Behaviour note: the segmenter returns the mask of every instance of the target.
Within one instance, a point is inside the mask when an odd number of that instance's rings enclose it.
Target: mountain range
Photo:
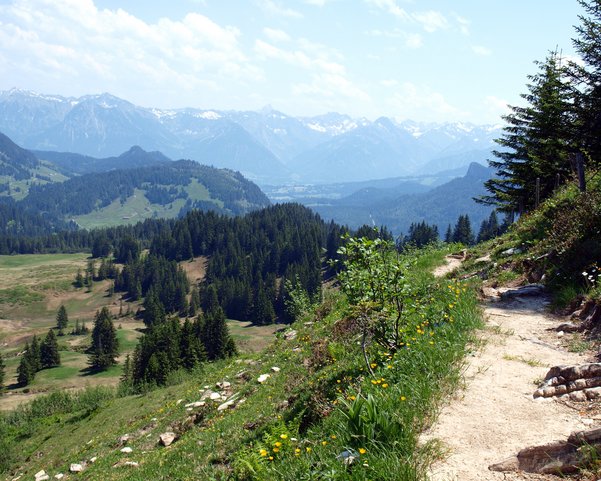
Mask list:
[[[385,116],[372,121],[364,118],[356,119],[335,112],[313,117],[293,117],[268,107],[258,111],[224,111],[188,108],[170,110],[140,107],[109,94],[89,95],[77,98],[38,94],[28,91],[13,89],[0,92],[0,130],[24,147],[31,150],[69,152],[94,157],[114,157],[136,145],[147,151],[161,151],[166,157],[192,159],[204,164],[237,170],[260,184],[293,182],[312,183],[349,182],[421,174],[466,167],[473,161],[485,163],[495,138],[499,136],[499,126],[480,126],[464,123],[431,124],[408,121],[399,122]]]

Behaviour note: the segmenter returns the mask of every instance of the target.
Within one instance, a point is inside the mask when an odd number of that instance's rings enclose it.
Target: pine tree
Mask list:
[[[445,236],[445,241],[446,243],[450,243],[454,241],[452,239],[453,237],[452,232],[452,228],[450,224],[449,223]]]
[[[74,286],[77,288],[82,288],[84,285],[84,278],[82,274],[81,269],[78,269],[74,283]]]
[[[188,316],[191,317],[195,317],[200,307],[200,296],[198,288],[195,285],[192,289],[190,298]]]
[[[134,376],[133,362],[128,353],[124,362],[122,374],[120,378],[120,382],[124,385],[129,386],[133,384]]]
[[[5,372],[5,365],[3,357],[1,353],[0,354],[0,389],[1,391],[4,387],[4,382],[6,373]]]
[[[68,317],[66,309],[64,305],[61,305],[57,313],[56,318],[56,324],[57,328],[59,331],[59,336],[65,335],[64,334],[64,328],[65,330],[68,324]]]
[[[453,231],[452,240],[454,242],[461,243],[467,245],[473,245],[475,241],[471,226],[471,224],[468,214],[464,215],[460,215]]]
[[[215,309],[207,313],[204,317],[204,321],[202,325],[201,339],[203,343],[209,360],[221,359],[232,355],[236,353],[235,345],[230,335],[223,310],[220,306]]]
[[[21,357],[19,365],[17,369],[17,380],[20,386],[26,386],[30,384],[33,380],[35,376],[36,370],[32,363],[31,359],[31,355],[27,355],[32,351],[28,342],[25,346],[23,355]]]
[[[117,363],[115,358],[118,356],[118,342],[115,329],[113,323],[110,313],[107,307],[103,307],[96,315],[94,325],[92,332],[92,344],[90,348],[89,364],[92,370],[104,370]]]
[[[61,361],[56,338],[52,329],[50,329],[47,335],[44,340],[41,344],[40,349],[40,363],[42,368],[50,368],[60,366]]]
[[[544,62],[536,62],[539,68],[539,73],[528,77],[531,83],[527,85],[529,93],[521,95],[529,104],[525,107],[511,107],[511,113],[503,117],[507,124],[502,137],[495,140],[503,149],[492,151],[497,160],[489,160],[489,165],[496,169],[496,177],[485,182],[485,187],[491,194],[478,197],[478,202],[497,206],[498,210],[505,212],[528,212],[536,206],[537,178],[540,186],[539,197],[541,201],[549,197],[558,184],[564,184],[572,173],[568,154],[572,151],[573,124],[570,114],[572,110],[571,101],[572,92],[564,77],[565,71],[561,64],[561,59],[555,51],[547,57]]]
[[[29,362],[35,373],[41,369],[40,352],[40,343],[37,335],[34,335],[27,351],[24,355],[29,358]]]
[[[570,76],[574,85],[578,87],[574,89],[577,119],[577,132],[580,150],[584,152],[592,164],[598,167],[601,163],[601,137],[599,133],[601,129],[601,2],[597,0],[577,0],[587,16],[583,15],[579,16],[580,24],[575,27],[577,35],[573,42],[576,51],[585,64],[583,66],[571,61],[569,66]]]

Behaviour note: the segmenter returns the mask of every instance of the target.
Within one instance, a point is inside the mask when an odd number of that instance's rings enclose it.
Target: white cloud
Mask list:
[[[412,49],[420,48],[423,44],[423,38],[421,34],[417,33],[410,33],[399,29],[387,30],[382,30],[374,29],[365,32],[365,34],[375,37],[394,38],[398,38],[403,40],[405,47]]]
[[[268,28],[264,28],[263,31],[264,35],[270,40],[276,42],[287,42],[291,39],[289,35],[285,32],[281,30],[277,29]]]
[[[327,3],[327,0],[304,0],[304,3],[315,6],[322,7]]]
[[[142,101],[144,93],[169,92],[174,98],[183,98],[186,93],[198,96],[200,92],[223,88],[224,81],[232,79],[256,80],[261,78],[261,70],[252,64],[239,43],[240,31],[235,27],[221,25],[198,13],[190,13],[180,20],[161,18],[155,23],[148,23],[123,10],[98,9],[91,0],[14,0],[10,5],[0,5],[0,54],[7,59],[0,67],[0,74],[4,79],[25,88],[35,88],[33,76],[44,79],[46,92],[51,89],[58,93],[78,94],[105,91],[128,96],[134,101]],[[146,95],[146,102],[160,103],[169,100],[163,95],[153,99]]]
[[[484,98],[483,103],[485,107],[486,111],[486,117],[493,119],[500,120],[501,116],[509,114],[511,111],[506,100],[497,97],[492,95],[489,95]]]
[[[406,20],[410,20],[411,16],[402,8],[397,4],[396,0],[366,0],[367,3],[372,5],[389,13],[401,19]]]
[[[392,106],[395,109],[394,116],[402,119],[414,119],[418,118],[427,121],[440,121],[441,119],[454,120],[462,119],[467,117],[467,113],[462,111],[448,103],[442,94],[433,90],[426,86],[419,85],[409,82],[403,82],[396,87],[396,91],[388,100],[388,107]]]
[[[392,79],[387,79],[380,81],[380,84],[384,86],[389,88],[398,86],[399,84],[400,83],[396,80]]]
[[[477,45],[473,45],[471,48],[473,52],[477,55],[482,56],[489,56],[493,53],[492,52],[489,48],[482,46]]]
[[[303,18],[302,13],[292,9],[283,6],[276,2],[272,0],[259,0],[258,5],[267,13],[271,15],[284,17],[295,18]]]
[[[453,14],[455,19],[458,24],[460,32],[464,35],[468,36],[470,34],[469,27],[471,23],[469,20],[457,14]]]
[[[441,13],[437,11],[429,10],[430,11],[418,12],[411,15],[427,32],[431,33],[441,29],[445,29],[448,28],[448,21],[445,16]]]

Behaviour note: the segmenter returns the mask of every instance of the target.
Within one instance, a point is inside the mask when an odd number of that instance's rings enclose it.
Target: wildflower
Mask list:
[[[273,456],[269,456],[269,460],[272,461],[273,461],[274,457]]]
[[[263,457],[267,456],[267,451],[265,449],[261,449],[260,451],[260,455]]]
[[[281,439],[285,439],[284,440],[288,438],[288,435],[286,434],[281,434],[280,437]]]
[[[359,452],[360,454],[364,454],[368,451],[364,448],[359,448]]]
[[[332,440],[333,439],[336,439],[338,437],[334,434],[330,436]]]
[[[295,451],[295,455],[298,456],[299,456],[301,451],[300,448],[296,448]]]
[[[382,384],[382,388],[386,389],[386,387],[387,389],[389,385],[387,383],[383,383],[385,384]]]
[[[401,396],[400,399],[401,401],[405,401],[406,399],[406,397],[405,396]]]
[[[274,447],[273,450],[274,454],[275,453],[279,452],[279,448],[278,447]]]
[[[306,452],[311,452],[312,450],[312,448],[310,447],[306,447]]]
[[[349,399],[354,401],[356,398],[354,395],[351,395],[349,398]]]
[[[370,364],[371,368],[376,368],[377,366],[377,364],[376,363],[372,363]]]
[[[387,365],[387,369],[392,369],[393,366],[391,365]]]
[[[274,446],[278,448],[282,446],[282,443],[278,441],[279,442],[275,442],[274,445]]]
[[[329,443],[328,442],[324,440],[323,442],[322,440],[322,445],[325,446]]]

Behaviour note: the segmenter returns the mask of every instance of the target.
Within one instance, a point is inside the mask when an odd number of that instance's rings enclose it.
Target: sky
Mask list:
[[[291,116],[312,116],[334,111],[373,120],[381,116],[425,122],[469,122],[479,124],[498,124],[509,105],[523,104],[520,95],[526,91],[527,76],[537,72],[535,61],[544,59],[548,52],[557,48],[567,57],[576,58],[571,42],[581,9],[576,0],[177,0],[164,1],[66,0],[0,0],[0,90],[19,88],[46,94],[77,96],[107,92],[144,107],[258,110],[268,105]]]

